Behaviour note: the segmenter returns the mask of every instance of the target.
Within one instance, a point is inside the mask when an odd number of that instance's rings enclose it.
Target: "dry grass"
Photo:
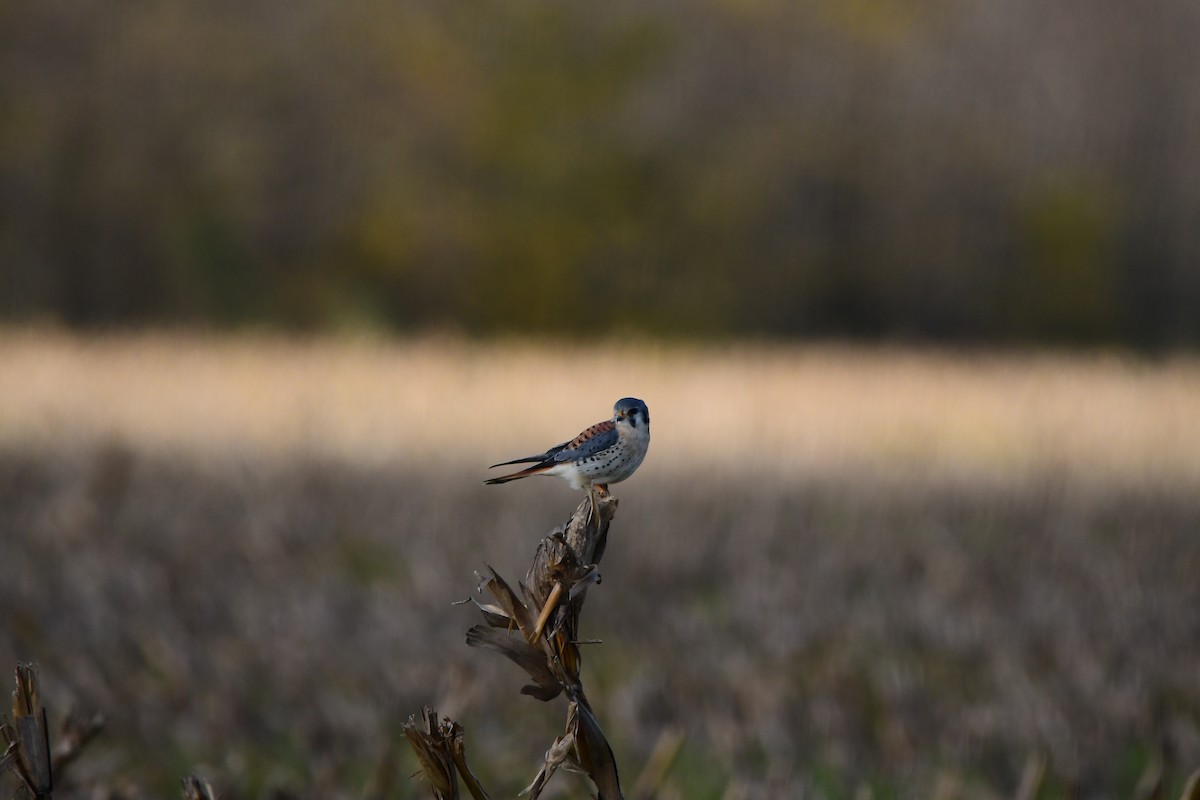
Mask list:
[[[901,471],[1005,479],[1050,471],[1100,483],[1163,482],[1200,489],[1200,362],[1183,358],[1151,363],[1113,355],[954,354],[933,351],[860,349],[835,346],[741,346],[709,349],[666,347],[638,341],[595,347],[544,348],[519,344],[476,345],[444,340],[385,343],[147,336],[82,339],[8,331],[0,334],[0,447],[48,447],[117,439],[159,453],[333,456],[362,463],[441,461],[469,468],[565,438],[609,413],[612,401],[629,393],[642,396],[653,410],[655,443],[647,471],[698,478],[749,470],[788,479],[807,474]]]
[[[109,726],[71,770],[82,795],[98,775],[132,797],[177,795],[179,778],[197,769],[230,797],[265,795],[276,786],[302,797],[357,797],[410,713],[428,703],[466,724],[473,765],[499,796],[520,790],[561,718],[517,695],[520,672],[463,645],[474,612],[449,604],[468,595],[485,563],[518,575],[538,537],[580,499],[555,481],[483,487],[484,464],[553,442],[604,416],[615,397],[636,392],[654,411],[654,441],[646,466],[617,490],[622,516],[604,561],[604,589],[588,602],[588,632],[606,643],[585,653],[588,693],[628,779],[638,774],[666,730],[684,736],[663,795],[702,798],[925,796],[952,786],[959,797],[1012,795],[1032,754],[1046,755],[1047,792],[1074,787],[1084,797],[1128,796],[1147,763],[1160,763],[1173,796],[1200,758],[1200,477],[1197,473],[1200,368],[1191,359],[1149,363],[1110,356],[976,356],[831,347],[747,348],[711,352],[645,345],[553,351],[432,341],[404,344],[112,337],[93,341],[7,332],[0,345],[0,665],[36,660],[52,718],[72,705],[104,713]],[[422,796],[421,785],[401,780],[398,796]]]

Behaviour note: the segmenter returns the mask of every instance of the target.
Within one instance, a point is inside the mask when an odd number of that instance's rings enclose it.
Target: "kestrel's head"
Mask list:
[[[649,415],[648,408],[644,402],[636,398],[627,397],[620,400],[614,405],[614,421],[619,424],[624,422],[635,428],[641,428],[648,431],[649,426]]]

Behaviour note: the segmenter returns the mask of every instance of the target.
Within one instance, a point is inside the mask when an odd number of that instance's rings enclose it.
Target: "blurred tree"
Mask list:
[[[1009,320],[1006,327],[1014,334],[1029,340],[1048,339],[1086,341],[1119,339],[1126,326],[1120,303],[1120,285],[1117,274],[1116,227],[1119,215],[1111,192],[1083,181],[1059,180],[1034,192],[1021,210],[1020,229],[1024,232],[1022,252],[1006,282]]]
[[[1200,343],[1200,84],[1200,19],[1189,0],[1158,0],[1135,9],[1120,0],[836,2],[790,3],[668,0],[597,6],[492,1],[464,9],[420,0],[171,4],[46,0],[0,8],[0,319],[50,318],[77,325],[193,323],[219,325],[594,332],[638,330],[667,335],[723,334],[911,336],[980,341],[1126,342],[1158,346]]]

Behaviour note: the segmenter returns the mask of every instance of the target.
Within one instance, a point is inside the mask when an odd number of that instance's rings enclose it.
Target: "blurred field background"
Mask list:
[[[525,786],[561,723],[561,709],[518,696],[519,670],[464,647],[475,569],[522,575],[539,536],[567,517],[578,497],[552,481],[483,488],[485,465],[555,443],[609,414],[614,399],[633,393],[652,408],[652,452],[621,497],[603,577],[584,614],[588,691],[630,786],[664,730],[685,736],[662,798],[1012,797],[1027,765],[1046,759],[1044,797],[1150,797],[1138,781],[1160,768],[1171,794],[1200,762],[1200,158],[1200,15],[1187,0],[1061,2],[651,1],[635,4],[296,2],[145,3],[51,0],[0,5],[0,662],[36,661],[53,719],[74,706],[109,717],[61,796],[172,797],[183,774],[199,770],[231,797],[360,797],[408,715],[430,702],[465,723],[473,766],[504,797]],[[396,796],[427,796],[423,785],[402,777]],[[417,764],[399,747],[397,769],[405,777]],[[560,775],[561,797],[583,793]]]
[[[1010,794],[1030,756],[1050,757],[1055,781],[1090,796],[1129,796],[1146,765],[1165,754],[1176,782],[1200,759],[1199,449],[1200,363],[1183,357],[1155,363],[1111,354],[1040,356],[815,345],[695,347],[637,341],[568,348],[439,339],[397,341],[7,332],[0,340],[2,564],[0,658],[39,661],[49,694],[110,715],[96,772],[163,793],[195,767],[252,796],[275,789],[356,797],[402,719],[428,701],[465,722],[476,766],[492,784],[515,793],[532,775],[560,715],[516,694],[520,673],[462,645],[474,613],[449,604],[468,595],[483,564],[519,576],[539,536],[570,513],[577,496],[554,481],[484,488],[485,465],[559,439],[607,414],[611,399],[635,389],[653,408],[654,449],[636,478],[618,488],[622,503],[601,584],[587,610],[587,629],[606,642],[587,651],[591,693],[630,781],[664,729],[687,736],[670,785],[684,797],[849,796],[872,785],[884,796],[959,786],[972,797]],[[400,796],[423,794],[411,781]]]

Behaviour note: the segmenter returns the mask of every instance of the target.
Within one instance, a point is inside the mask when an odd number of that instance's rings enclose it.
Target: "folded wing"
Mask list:
[[[555,462],[569,462],[585,459],[615,445],[619,439],[615,423],[609,419],[589,427],[551,456]]]
[[[544,472],[560,464],[581,460],[615,445],[618,439],[615,423],[609,419],[588,427],[573,439],[555,446],[544,453],[493,464],[490,468],[517,464],[532,463],[532,466],[510,474],[487,480],[484,484],[493,485],[527,477]]]

